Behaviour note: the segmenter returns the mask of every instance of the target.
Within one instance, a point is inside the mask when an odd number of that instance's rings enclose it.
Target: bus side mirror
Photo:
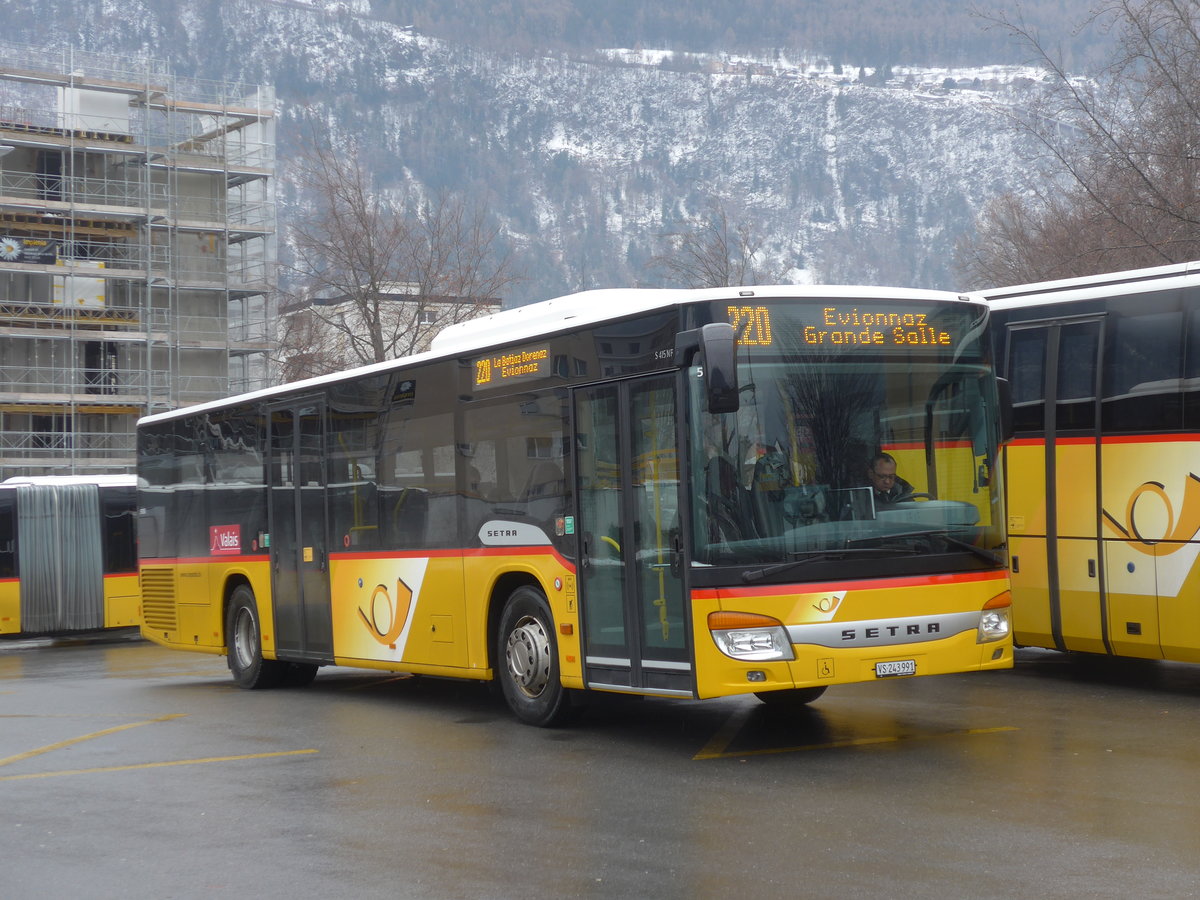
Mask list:
[[[1001,429],[1000,439],[1002,443],[1008,442],[1013,437],[1013,402],[1010,382],[1004,378],[997,377],[997,389],[1000,409],[999,409]]]
[[[740,406],[736,361],[736,331],[730,323],[709,323],[698,329],[677,334],[675,358],[680,367],[690,366],[694,356],[699,355],[699,365],[702,369],[707,397],[707,411],[714,414],[736,412]]]

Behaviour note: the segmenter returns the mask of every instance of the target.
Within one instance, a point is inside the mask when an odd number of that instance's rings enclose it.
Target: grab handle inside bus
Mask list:
[[[681,367],[689,367],[697,354],[705,383],[708,412],[716,414],[737,411],[740,403],[736,363],[736,331],[730,323],[708,323],[701,328],[679,333],[676,338],[675,359]]]

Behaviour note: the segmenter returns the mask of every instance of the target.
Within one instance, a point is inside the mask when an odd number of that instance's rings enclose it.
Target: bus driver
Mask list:
[[[881,452],[872,458],[867,470],[868,480],[872,490],[872,495],[876,505],[893,503],[912,494],[913,490],[912,485],[896,474],[897,467],[895,459],[889,454]]]

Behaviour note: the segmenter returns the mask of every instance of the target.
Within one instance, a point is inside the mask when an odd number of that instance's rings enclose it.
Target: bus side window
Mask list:
[[[1186,346],[1182,387],[1183,403],[1184,428],[1190,431],[1200,430],[1200,308],[1195,308],[1188,314],[1187,329],[1185,338]]]
[[[455,449],[452,430],[453,418],[450,414],[418,416],[403,408],[388,413],[381,444],[378,480],[378,515],[384,534],[384,546],[393,549],[419,549],[454,545],[457,540],[457,496],[455,486]]]
[[[0,497],[0,578],[11,578],[16,577],[15,514],[15,491],[11,491],[12,496]]]
[[[379,428],[379,417],[372,412],[332,410],[330,416],[330,435],[327,453],[328,486],[331,533],[347,547],[377,550],[380,546],[376,476],[376,450]]]
[[[133,488],[108,489],[100,488],[101,534],[104,573],[128,573],[137,571],[134,513],[135,505],[135,493]]]
[[[1009,336],[1008,369],[1013,401],[1013,425],[1016,432],[1042,432],[1045,420],[1045,353],[1046,331],[1041,328],[1031,329],[1013,329]]]
[[[464,418],[465,432],[473,438],[470,448],[472,455],[466,462],[479,473],[480,488],[474,495],[485,495],[488,503],[472,502],[473,493],[468,485],[468,531],[474,528],[477,520],[495,517],[515,517],[529,520],[544,528],[553,527],[553,519],[564,513],[568,491],[562,423],[565,417],[565,400],[556,394],[550,393],[532,399],[526,395],[516,400],[506,400],[468,410]]]
[[[1183,410],[1181,406],[1180,377],[1182,366],[1183,313],[1178,309],[1112,317],[1110,347],[1106,354],[1103,405],[1105,431],[1130,432],[1172,430],[1182,427]]]

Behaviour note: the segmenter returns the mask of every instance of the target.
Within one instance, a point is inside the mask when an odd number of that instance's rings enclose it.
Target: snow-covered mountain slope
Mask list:
[[[895,65],[888,80],[870,69],[834,68],[817,57],[795,60],[608,50],[579,58],[481,53],[371,18],[365,1],[201,0],[192,3],[91,0],[47,0],[32,19],[17,0],[0,0],[9,42],[151,56],[167,60],[178,74],[274,84],[280,101],[281,235],[290,216],[303,215],[306,203],[289,180],[301,135],[352,136],[366,151],[382,187],[407,182],[421,190],[455,189],[488,206],[517,251],[528,280],[507,301],[517,304],[583,288],[660,283],[661,273],[645,265],[683,221],[718,202],[734,221],[748,223],[764,240],[764,265],[782,279],[958,288],[950,263],[953,246],[990,196],[1019,187],[1025,149],[1006,128],[1005,110],[1029,80],[1010,70],[949,73]]]

